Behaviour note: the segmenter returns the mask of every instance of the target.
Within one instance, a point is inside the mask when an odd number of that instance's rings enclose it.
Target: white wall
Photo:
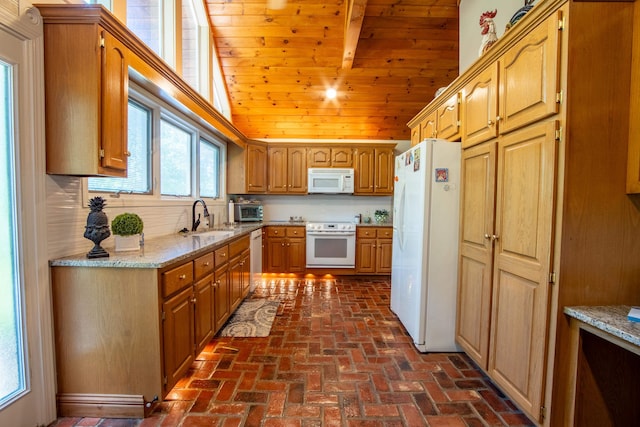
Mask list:
[[[524,0],[461,0],[459,12],[459,74],[464,73],[477,58],[482,39],[481,30],[479,23],[480,15],[486,11],[491,11],[497,8],[497,14],[494,20],[498,39],[504,34],[505,27],[515,12],[524,6]]]

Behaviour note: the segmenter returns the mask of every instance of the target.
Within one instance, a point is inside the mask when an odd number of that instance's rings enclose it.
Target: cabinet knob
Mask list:
[[[484,235],[484,238],[488,240],[489,239],[492,237],[488,234],[486,232]]]
[[[226,253],[221,253],[220,256],[222,257],[226,257]]]
[[[281,246],[284,247],[285,245],[286,244],[282,243]]]
[[[487,124],[489,127],[493,125],[493,121],[492,120],[488,120],[488,123]]]
[[[194,304],[198,301],[197,300],[195,297],[192,297],[190,300],[191,303]]]
[[[184,274],[183,274],[179,276],[179,280],[183,280],[186,279],[186,275]]]
[[[124,154],[125,156],[129,157],[131,156],[131,152],[129,151],[125,151]]]
[[[496,116],[496,122],[499,122],[501,120],[501,116]]]
[[[499,240],[499,236],[495,235],[492,235],[491,238],[492,241],[496,241]]]
[[[207,267],[211,264],[208,262],[204,262],[203,265],[205,267]]]

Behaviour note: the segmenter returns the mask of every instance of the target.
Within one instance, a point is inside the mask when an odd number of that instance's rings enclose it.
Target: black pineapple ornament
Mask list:
[[[86,254],[87,258],[94,258],[109,257],[109,253],[100,246],[100,242],[102,241],[111,235],[107,215],[102,211],[107,201],[103,198],[98,196],[91,199],[89,203],[90,211],[87,218],[87,222],[85,229],[84,237],[90,240],[94,243],[94,247]]]

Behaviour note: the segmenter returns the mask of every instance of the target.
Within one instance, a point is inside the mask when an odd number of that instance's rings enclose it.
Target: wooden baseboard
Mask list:
[[[93,394],[63,393],[65,394],[57,394],[58,416],[69,417],[121,418],[143,418],[150,413],[156,402],[146,402],[142,395]]]

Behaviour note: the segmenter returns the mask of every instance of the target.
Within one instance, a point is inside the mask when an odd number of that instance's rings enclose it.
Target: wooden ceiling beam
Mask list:
[[[348,0],[345,28],[344,51],[343,49],[342,68],[345,69],[351,69],[352,67],[358,42],[362,27],[367,0]]]

